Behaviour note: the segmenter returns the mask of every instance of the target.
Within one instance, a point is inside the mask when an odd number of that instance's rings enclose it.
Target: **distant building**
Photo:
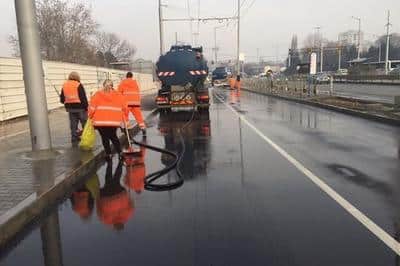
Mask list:
[[[133,72],[139,73],[150,74],[154,74],[154,70],[155,68],[153,62],[149,60],[139,59],[138,59],[132,63],[131,64],[131,68]]]
[[[352,30],[348,30],[350,31],[343,32],[339,34],[339,43],[346,46],[349,45],[353,45],[357,46],[358,44],[358,31]],[[363,46],[364,41],[364,34],[365,33],[361,32],[360,37],[360,42],[363,47],[364,45]]]

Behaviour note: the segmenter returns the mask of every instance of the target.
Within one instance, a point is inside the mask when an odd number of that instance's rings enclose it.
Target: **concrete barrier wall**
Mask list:
[[[81,77],[81,81],[84,86],[89,97],[92,94],[100,87],[105,78],[109,78],[113,80],[116,87],[120,80],[125,77],[126,72],[118,70],[82,65],[49,61],[43,61],[48,109],[51,110],[62,106],[59,102],[59,97],[56,91],[60,92],[62,85],[71,71],[77,71]],[[21,61],[17,58],[0,58],[0,121],[3,121],[18,117],[27,115],[27,108]],[[157,87],[151,74],[145,74],[133,73],[140,84],[142,94],[146,94],[154,92]]]

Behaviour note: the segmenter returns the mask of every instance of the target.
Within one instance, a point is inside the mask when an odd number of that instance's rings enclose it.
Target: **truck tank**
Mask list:
[[[189,45],[181,45],[177,46],[172,46],[170,50],[166,54],[161,56],[156,64],[156,73],[161,83],[161,88],[156,99],[156,102],[159,108],[183,107],[188,106],[194,106],[198,108],[208,108],[209,104],[209,99],[208,88],[205,87],[205,81],[208,75],[208,69],[207,62],[203,55],[202,47],[198,48],[194,48]]]

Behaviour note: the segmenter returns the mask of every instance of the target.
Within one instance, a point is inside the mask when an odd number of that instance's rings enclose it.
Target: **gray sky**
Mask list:
[[[241,0],[245,1],[243,5],[242,32],[242,52],[246,54],[246,60],[255,59],[257,48],[261,49],[259,53],[267,59],[274,60],[277,56],[281,59],[285,57],[292,34],[298,34],[300,46],[307,34],[312,33],[314,27],[321,26],[323,36],[329,39],[336,40],[339,32],[357,28],[357,24],[350,16],[357,16],[362,18],[362,26],[366,39],[372,39],[374,34],[385,34],[386,10],[390,8],[392,15],[393,31],[400,32],[400,0],[355,0],[351,1],[337,0],[322,0],[318,2],[311,0],[294,1],[284,0],[255,0],[251,8],[247,8],[254,0]],[[156,59],[158,52],[158,12],[157,8],[158,0],[141,1],[137,0],[80,0],[89,4],[93,9],[95,17],[104,30],[114,32],[131,41],[138,49],[137,58]],[[10,51],[7,41],[7,36],[16,32],[14,0],[0,0],[0,16],[2,20],[0,27],[0,56],[10,56]],[[200,13],[201,17],[218,16],[233,16],[236,11],[236,0],[201,0]],[[217,35],[220,58],[234,57],[236,31],[233,21],[230,26],[219,29]],[[191,42],[190,26],[188,22],[170,23],[165,24],[167,47],[175,41],[175,32],[178,32],[178,40],[186,42]],[[206,55],[211,59],[211,49],[214,45],[213,28],[220,25],[226,25],[216,22],[200,23],[200,42],[205,48]],[[163,0],[168,6],[165,10],[165,17],[172,18],[188,17],[187,0]],[[191,8],[191,16],[197,16],[197,0],[189,0]],[[197,23],[193,23],[193,30],[197,30]]]

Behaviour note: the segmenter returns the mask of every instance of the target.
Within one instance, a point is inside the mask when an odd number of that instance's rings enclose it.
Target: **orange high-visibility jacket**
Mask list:
[[[239,90],[241,89],[241,81],[237,81],[236,79],[235,84],[235,88]]]
[[[126,169],[126,174],[125,183],[129,188],[134,190],[137,193],[141,193],[144,189],[145,185],[146,169],[145,164],[141,164],[139,165],[127,166]]]
[[[232,77],[230,78],[229,79],[229,85],[231,89],[234,89],[235,87],[236,79]]]
[[[102,127],[119,127],[124,125],[124,122],[128,120],[128,108],[127,103],[124,97],[118,92],[114,91],[106,92],[102,91],[98,91],[91,99],[89,106],[89,118],[91,118],[93,126]]]
[[[146,152],[146,148],[142,147],[140,149],[140,156],[125,159],[126,166],[126,170],[125,183],[128,187],[132,189],[136,192],[139,193],[143,191],[144,190],[146,173],[145,158]]]
[[[72,193],[73,201],[73,205],[72,207],[73,211],[77,213],[80,217],[84,219],[88,218],[91,214],[90,202],[90,192],[88,191],[76,191]]]
[[[124,224],[128,221],[133,214],[134,208],[127,191],[122,192],[115,195],[104,197],[100,197],[97,202],[97,213],[99,218],[103,223],[107,225]]]
[[[80,85],[80,83],[76,81],[72,80],[69,80],[65,82],[62,89],[65,97],[65,104],[77,103],[81,103],[81,101],[79,95],[78,89]]]
[[[140,88],[136,80],[131,78],[127,78],[127,79],[122,80],[119,85],[118,90],[122,95],[124,95],[128,103],[128,106],[140,106],[141,104]]]

